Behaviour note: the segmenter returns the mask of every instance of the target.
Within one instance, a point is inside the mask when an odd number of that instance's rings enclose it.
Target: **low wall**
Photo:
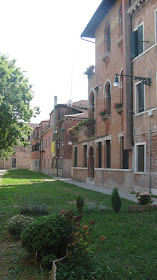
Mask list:
[[[120,169],[103,169],[96,168],[94,171],[94,184],[99,186],[103,186],[107,188],[113,189],[114,187],[118,187],[119,189],[131,191],[133,190],[132,174],[132,170]],[[87,182],[86,181],[86,180],[88,176],[88,172],[87,168],[73,167],[72,170],[72,179],[79,181]]]
[[[76,167],[72,167],[72,179],[78,181],[86,182],[87,176],[88,178],[87,174],[88,174],[87,168]]]

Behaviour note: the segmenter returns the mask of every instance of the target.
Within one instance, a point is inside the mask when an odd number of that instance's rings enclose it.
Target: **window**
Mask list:
[[[136,87],[135,89],[136,101],[135,99],[136,104],[135,108],[136,114],[143,112],[145,109],[145,87],[143,83],[140,82],[134,86]]]
[[[136,144],[136,171],[139,172],[145,172],[146,168],[146,147],[145,143],[138,143],[140,144]]]
[[[75,147],[74,150],[74,167],[77,167],[77,147]]]
[[[157,43],[157,9],[155,12],[155,43]]]
[[[87,145],[84,145],[83,147],[84,161],[84,167],[87,167]]]
[[[11,162],[12,168],[16,168],[16,158],[12,158]]]
[[[110,24],[107,24],[104,30],[104,44],[105,54],[107,52],[111,52],[111,39],[110,28]]]
[[[101,142],[98,142],[98,168],[101,168],[102,166],[102,147]]]
[[[106,168],[110,168],[111,154],[111,149],[110,140],[106,140]]]
[[[94,94],[93,90],[90,94],[89,101],[89,108],[90,106],[89,114],[89,118],[93,119],[94,117]]]
[[[124,150],[124,137],[121,137],[121,142],[120,140],[121,148],[121,168],[124,169],[128,169],[129,167],[129,151],[128,150]]]
[[[109,116],[111,113],[111,95],[110,86],[110,82],[108,81],[105,86],[105,90],[106,102],[105,106],[108,114]]]
[[[142,53],[144,49],[143,41],[144,43],[143,34],[143,25],[140,25],[135,31],[131,33],[131,57],[132,59],[136,57]]]

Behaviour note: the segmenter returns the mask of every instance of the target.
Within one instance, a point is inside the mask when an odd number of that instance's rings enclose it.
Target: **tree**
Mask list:
[[[18,145],[25,145],[29,134],[31,133],[31,129],[29,123],[31,118],[35,111],[35,114],[39,113],[39,108],[30,109],[30,102],[33,97],[32,86],[28,84],[28,80],[25,76],[25,72],[23,71],[15,65],[16,61],[14,60],[9,60],[7,56],[2,55],[0,58],[0,157],[6,157],[9,153],[13,151],[11,147]]]

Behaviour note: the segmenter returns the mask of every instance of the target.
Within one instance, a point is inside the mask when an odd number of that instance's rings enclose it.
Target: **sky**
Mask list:
[[[82,40],[80,36],[102,0],[59,0],[1,0],[0,33],[0,53],[8,55],[9,59],[16,59],[16,64],[22,71],[26,71],[29,83],[33,85],[33,99],[31,103],[31,107],[37,106],[40,107],[40,115],[30,121],[35,123],[39,123],[43,120],[49,119],[49,115],[54,107],[54,96],[57,96],[58,104],[68,102],[68,100],[76,101],[88,99],[88,83],[87,76],[83,74],[88,66],[95,64],[95,44],[90,43]]]

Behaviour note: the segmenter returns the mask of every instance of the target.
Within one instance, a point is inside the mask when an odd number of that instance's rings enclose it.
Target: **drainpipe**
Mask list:
[[[151,194],[151,120],[150,118],[149,131],[149,191]]]

